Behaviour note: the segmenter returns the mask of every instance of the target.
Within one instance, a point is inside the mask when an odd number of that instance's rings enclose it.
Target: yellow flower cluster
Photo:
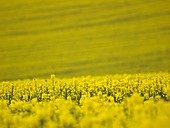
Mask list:
[[[67,79],[57,79],[54,74],[48,79],[38,79],[9,82],[0,82],[0,128],[137,128],[135,127],[142,128],[168,128],[170,124],[170,101],[170,73],[148,73],[146,74],[131,74],[113,75],[93,77],[90,76]]]

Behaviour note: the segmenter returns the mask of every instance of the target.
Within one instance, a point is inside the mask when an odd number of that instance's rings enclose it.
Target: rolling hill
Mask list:
[[[21,79],[37,77],[45,77],[50,75],[48,74],[56,74],[57,77],[68,77],[86,75],[97,75],[112,74],[133,73],[160,72],[170,72],[170,16],[170,0],[122,0],[118,1],[114,0],[61,0],[26,0],[22,1],[16,0],[1,0],[0,3],[0,73],[0,81],[7,80]]]

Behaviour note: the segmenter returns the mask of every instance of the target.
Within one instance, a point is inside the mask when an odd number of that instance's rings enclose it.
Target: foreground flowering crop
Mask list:
[[[168,128],[170,124],[170,74],[168,73],[153,73],[151,74],[135,74],[113,75],[94,77],[89,76],[69,79],[59,79],[52,75],[50,79],[38,79],[9,82],[0,82],[0,127],[3,128],[113,128],[161,128]]]

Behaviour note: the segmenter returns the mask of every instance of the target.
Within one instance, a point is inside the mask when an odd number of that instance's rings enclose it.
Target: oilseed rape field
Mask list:
[[[135,74],[113,75],[90,77],[92,76],[70,78],[64,79],[59,79],[53,75],[48,79],[37,79],[18,81],[0,83],[0,127],[3,128],[70,128],[134,128],[169,128],[170,116],[169,108],[170,108],[170,73],[148,73],[146,74]]]
[[[170,0],[0,0],[0,128],[169,128],[170,124]]]
[[[103,75],[119,73],[133,73],[166,72],[170,72],[170,42],[170,1],[168,0],[47,0],[0,0],[0,81],[5,80],[12,80],[39,77],[37,78],[45,78],[53,74],[57,74],[57,76],[61,78],[88,75]]]

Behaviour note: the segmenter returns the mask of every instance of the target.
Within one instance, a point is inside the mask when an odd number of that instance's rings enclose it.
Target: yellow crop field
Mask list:
[[[169,112],[170,104],[170,73],[147,73],[145,74],[127,74],[117,75],[77,77],[68,79],[60,79],[53,75],[48,79],[37,79],[17,81],[3,82],[0,83],[0,127],[3,128],[137,128],[169,128],[170,123],[170,110]]]
[[[170,128],[170,0],[0,0],[0,128]]]
[[[0,81],[21,79],[38,77],[45,78],[52,74],[56,74],[59,78],[91,75],[103,75],[119,73],[134,73],[165,72],[170,71],[170,35],[170,0],[0,0]]]

